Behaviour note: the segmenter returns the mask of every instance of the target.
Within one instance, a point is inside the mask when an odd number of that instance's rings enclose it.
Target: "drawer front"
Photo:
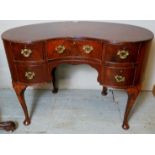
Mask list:
[[[50,77],[48,73],[48,70],[46,64],[38,65],[32,65],[26,66],[23,64],[17,64],[16,67],[17,68],[18,78],[19,82],[28,83],[37,83],[49,81],[51,79],[49,79]]]
[[[43,43],[39,42],[41,43],[26,44],[18,43],[12,43],[12,48],[13,52],[14,60],[19,61],[40,61],[44,59],[43,50]]]
[[[137,43],[133,43],[127,44],[128,43],[121,45],[115,45],[109,44],[105,45],[105,62],[128,62],[131,63],[129,62],[133,63],[131,62],[135,63],[137,59],[139,48],[139,44]]]
[[[46,49],[48,57],[48,59],[55,59],[59,58],[74,57],[91,58],[96,58],[101,59],[102,57],[102,43],[98,41],[86,40],[75,40],[77,39],[70,40],[61,39],[57,40],[52,40],[47,42],[46,45]]]
[[[134,79],[135,69],[134,67],[122,68],[118,68],[104,67],[104,76],[103,78],[104,84],[111,86],[119,87],[122,88],[120,87],[132,86],[133,84]]]
[[[102,58],[102,50],[103,52],[102,47],[102,42],[98,41],[90,40],[80,40],[76,41],[78,52],[77,56],[78,55],[79,56],[91,58],[96,58],[101,60]]]
[[[73,55],[72,50],[72,45],[73,45],[71,40],[59,39],[57,40],[53,40],[49,41],[46,43],[46,47],[47,55],[48,59],[54,59],[66,57],[71,57],[69,56]]]

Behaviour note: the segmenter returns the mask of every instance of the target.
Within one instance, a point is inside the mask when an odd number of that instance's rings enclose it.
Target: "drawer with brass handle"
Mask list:
[[[78,40],[76,41],[78,52],[77,56],[78,55],[79,56],[91,58],[95,58],[101,60],[102,58],[102,52],[103,54],[102,50],[103,52],[102,47],[102,42],[95,40],[84,40],[80,39],[82,40]]]
[[[16,61],[42,61],[44,60],[43,47],[43,43],[39,43],[39,42],[37,43],[27,44],[27,45],[19,43],[12,43],[12,48],[13,46],[12,50],[15,62]]]
[[[124,68],[116,67],[106,67],[105,65],[103,75],[103,80],[106,85],[110,85],[118,88],[120,87],[120,88],[128,86],[132,86],[134,82],[135,67],[128,67]]]
[[[135,63],[137,60],[138,55],[139,51],[139,45],[140,47],[139,43],[135,43],[131,44],[127,43],[122,44],[124,45],[118,44],[106,44],[104,49],[105,55],[105,63],[111,62],[130,63]]]
[[[48,57],[48,59],[52,59],[63,58],[67,56],[68,57],[72,57],[72,56],[80,58],[79,57],[85,58],[83,57],[94,58],[92,59],[97,58],[101,60],[102,56],[102,42],[100,41],[89,40],[75,39],[56,39],[58,40],[53,40],[47,41],[46,46],[47,53]]]
[[[18,77],[18,81],[20,82],[27,83],[38,83],[48,81],[50,81],[50,73],[48,73],[48,69],[46,68],[48,68],[46,64],[36,65],[26,65],[17,63],[16,65]]]
[[[48,59],[55,59],[59,58],[70,57],[73,53],[72,49],[73,43],[71,40],[67,39],[57,39],[53,40],[50,40],[46,42],[46,47],[47,55]]]

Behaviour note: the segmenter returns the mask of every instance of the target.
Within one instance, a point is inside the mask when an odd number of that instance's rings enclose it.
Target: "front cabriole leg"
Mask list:
[[[134,86],[136,87],[132,87],[127,89],[128,99],[125,112],[124,116],[124,120],[123,123],[122,128],[127,130],[128,129],[129,129],[128,119],[130,112],[132,108],[135,103],[135,101],[138,96],[140,91],[140,87],[138,86]]]
[[[24,96],[24,93],[27,87],[26,85],[21,83],[15,82],[13,82],[13,87],[15,91],[19,101],[21,105],[24,112],[25,118],[24,122],[23,122],[26,126],[30,124],[30,119],[27,108]]]

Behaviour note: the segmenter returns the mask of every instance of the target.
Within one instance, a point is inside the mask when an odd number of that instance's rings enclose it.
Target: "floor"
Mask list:
[[[132,112],[129,123],[130,125],[130,129],[126,131],[121,128],[127,97],[126,93],[122,91],[108,91],[108,95],[106,97],[101,95],[101,91],[97,90],[59,90],[58,94],[52,94],[50,90],[27,90],[25,94],[26,99],[28,107],[31,117],[32,121],[31,125],[26,127],[22,124],[23,120],[23,113],[15,94],[13,90],[9,89],[0,89],[0,117],[2,121],[9,120],[13,120],[18,123],[18,127],[13,133],[17,134],[20,133],[34,133],[45,134],[43,133],[69,134],[73,133],[78,134],[114,134],[145,133],[155,133],[155,99],[151,92],[142,92],[138,98],[137,103]],[[7,133],[7,132],[0,130],[0,133]]]

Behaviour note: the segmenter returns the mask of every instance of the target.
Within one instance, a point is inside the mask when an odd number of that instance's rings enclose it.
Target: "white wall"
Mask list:
[[[58,68],[58,72],[57,74],[59,78],[58,80],[59,82],[59,88],[74,89],[101,89],[101,87],[97,82],[97,71],[92,68],[86,65],[74,65],[76,66],[68,65],[62,65]],[[154,70],[155,64],[155,59],[154,61],[155,55],[155,41],[153,41],[150,53],[146,70],[145,75],[145,79],[143,85],[143,90],[152,90],[153,86],[155,83],[155,68]],[[0,39],[0,88],[12,88],[10,74],[5,54],[2,42]],[[17,26],[27,25],[28,24],[46,22],[44,21],[34,21],[36,20],[31,21],[25,20],[27,21],[14,21],[8,20],[10,21],[0,21],[0,34],[6,30]],[[151,30],[155,35],[155,21],[149,21],[145,20],[147,21],[109,21],[112,22],[125,23],[139,26],[147,28]],[[48,88],[52,87],[51,84],[47,84],[49,85],[43,85],[39,88]]]

